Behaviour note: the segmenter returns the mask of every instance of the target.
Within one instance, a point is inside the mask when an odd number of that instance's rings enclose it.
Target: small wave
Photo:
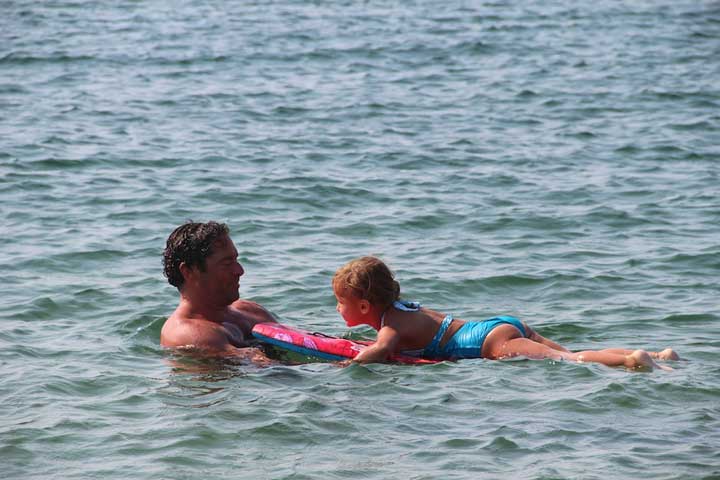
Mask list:
[[[0,94],[4,95],[19,94],[26,94],[30,92],[27,89],[22,87],[21,85],[9,83],[0,84]]]
[[[479,281],[480,285],[486,288],[500,288],[518,286],[526,286],[541,285],[549,280],[548,279],[539,277],[523,275],[500,275],[498,276],[489,277]]]
[[[676,254],[666,260],[667,264],[684,265],[691,269],[714,269],[716,273],[720,268],[720,255],[716,252],[713,251],[705,253],[693,254],[682,253]]]
[[[468,53],[472,55],[487,55],[495,52],[498,49],[493,45],[485,42],[474,40],[476,41],[468,41],[459,43],[453,46],[448,50],[453,54],[457,49],[458,53]]]
[[[13,317],[19,320],[26,320],[31,321],[41,319],[47,319],[54,318],[57,312],[61,310],[61,306],[51,297],[43,296],[35,299],[30,302],[29,306],[22,311],[17,313]]]
[[[128,257],[130,254],[125,251],[113,249],[105,249],[101,248],[94,250],[84,250],[57,254],[50,257],[54,260],[61,262],[82,263],[96,261],[106,261],[115,260]]]
[[[98,59],[93,56],[82,55],[76,56],[60,53],[50,56],[36,56],[31,54],[16,52],[12,52],[0,58],[0,65],[16,66],[29,65],[40,63],[48,63],[52,64],[57,63],[81,63],[86,62],[95,61]]]
[[[702,120],[703,121],[698,121],[680,124],[670,124],[669,127],[674,130],[681,131],[692,131],[696,130],[705,131],[710,131],[716,128],[716,125],[708,121]]]
[[[446,448],[454,450],[473,449],[477,449],[484,441],[479,439],[465,438],[456,438],[441,442],[440,446]]]
[[[637,153],[643,150],[641,148],[633,143],[629,143],[619,147],[618,147],[614,150],[612,150],[616,153]]]
[[[143,341],[150,340],[155,344],[159,338],[162,327],[166,319],[164,316],[144,315],[140,315],[132,318],[120,325],[118,332],[122,335],[128,336],[134,341]]]
[[[589,131],[580,131],[576,132],[571,132],[564,134],[564,136],[572,138],[585,139],[591,139],[597,136],[598,135],[593,132]]]
[[[232,60],[232,58],[224,55],[214,56],[208,56],[184,57],[177,58],[157,56],[155,57],[152,56],[142,59],[150,65],[167,66],[180,66],[185,67],[189,66],[206,64],[223,63]],[[181,75],[185,75],[193,72],[182,71],[184,72],[177,72]]]
[[[56,158],[47,158],[45,159],[36,160],[31,163],[34,168],[52,170],[84,169],[92,165],[98,164],[98,160],[91,159]],[[66,141],[64,143],[69,144]]]
[[[705,313],[703,314],[676,314],[667,316],[662,319],[663,322],[682,325],[696,325],[715,324],[720,318],[717,314]]]
[[[520,448],[518,444],[510,439],[504,436],[499,436],[493,438],[490,442],[486,443],[482,448],[487,449],[494,452],[500,452],[505,453],[509,450],[519,450]]]

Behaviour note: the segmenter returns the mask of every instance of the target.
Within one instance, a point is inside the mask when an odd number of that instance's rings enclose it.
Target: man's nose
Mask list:
[[[236,263],[236,273],[238,276],[242,276],[244,273],[245,272],[244,269],[240,263],[238,263],[240,262]]]

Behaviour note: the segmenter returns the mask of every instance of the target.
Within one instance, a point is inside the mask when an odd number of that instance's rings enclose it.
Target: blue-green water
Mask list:
[[[720,5],[715,1],[350,1],[198,2],[0,2],[0,208],[4,231],[0,260],[3,276],[0,316],[0,458],[4,478],[124,478],[451,479],[502,478],[720,478],[720,164]],[[361,254],[380,254],[396,271],[407,297],[467,319],[502,314],[519,315],[545,335],[575,349],[626,346],[659,349],[672,345],[685,359],[671,372],[634,373],[600,366],[547,362],[473,360],[422,367],[387,365],[339,367],[322,363],[261,368],[250,365],[189,361],[161,351],[157,337],[165,318],[175,307],[178,293],[161,276],[160,254],[171,229],[187,219],[228,221],[247,273],[241,280],[241,295],[262,303],[285,323],[341,336],[349,332],[335,312],[329,281],[337,266]]]

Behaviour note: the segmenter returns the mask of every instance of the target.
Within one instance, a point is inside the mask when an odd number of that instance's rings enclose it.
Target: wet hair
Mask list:
[[[359,299],[364,299],[383,309],[388,307],[399,298],[400,287],[389,267],[378,258],[370,256],[366,256],[351,261],[338,269],[333,277],[332,284],[333,290],[340,295],[345,296],[349,294]]]
[[[205,223],[198,223],[190,221],[174,229],[167,240],[162,261],[164,269],[163,273],[169,283],[180,290],[184,283],[184,278],[180,270],[181,263],[185,263],[189,267],[196,267],[205,272],[206,260],[213,252],[213,246],[217,240],[229,236],[229,230],[226,224],[212,221]]]

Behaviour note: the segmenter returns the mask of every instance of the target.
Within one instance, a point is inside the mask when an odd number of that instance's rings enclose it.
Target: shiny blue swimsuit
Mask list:
[[[452,320],[452,316],[448,315],[444,320],[438,332],[430,343],[423,351],[423,357],[432,358],[458,359],[463,358],[482,358],[482,346],[489,333],[496,327],[502,324],[509,324],[517,328],[523,336],[527,336],[524,326],[520,320],[511,316],[498,316],[480,321],[467,321],[441,349],[439,343]]]
[[[452,359],[469,358],[481,358],[482,347],[486,337],[497,326],[503,324],[510,324],[517,328],[523,336],[528,337],[521,320],[511,316],[497,316],[483,321],[467,321],[441,349],[439,345],[442,338],[453,319],[451,315],[447,315],[443,320],[440,327],[432,340],[423,350],[403,351],[402,354],[432,358]],[[397,309],[405,311],[417,311],[421,308],[418,302],[397,301],[392,304]]]

